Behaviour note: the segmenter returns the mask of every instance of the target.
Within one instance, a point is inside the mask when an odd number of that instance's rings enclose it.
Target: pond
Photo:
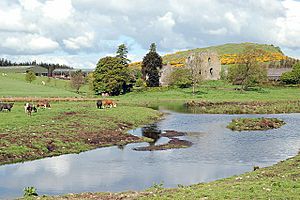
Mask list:
[[[154,183],[158,184],[163,183],[163,187],[175,187],[179,184],[186,185],[211,181],[254,170],[252,166],[269,166],[283,160],[296,155],[300,146],[300,114],[254,115],[190,114],[183,109],[178,112],[171,111],[170,108],[159,108],[167,113],[166,118],[155,124],[129,131],[135,135],[153,135],[157,139],[156,144],[168,143],[168,138],[160,138],[154,133],[171,130],[187,132],[187,136],[179,137],[194,143],[190,148],[182,149],[174,149],[162,151],[134,151],[132,148],[149,145],[148,143],[130,144],[125,146],[102,148],[78,154],[72,154],[15,164],[0,166],[0,200],[22,196],[24,188],[30,186],[37,188],[39,194],[55,195],[59,194],[104,191],[110,191],[114,192],[130,190],[141,190],[151,187]],[[226,128],[227,124],[235,117],[260,117],[262,116],[279,118],[288,123],[279,129],[264,131],[234,132]]]

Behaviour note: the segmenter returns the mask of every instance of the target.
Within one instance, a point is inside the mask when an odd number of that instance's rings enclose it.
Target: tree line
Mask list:
[[[9,60],[2,58],[0,60],[0,67],[4,67],[19,66],[39,66],[47,69],[48,71],[48,76],[51,77],[52,77],[53,71],[56,69],[73,69],[72,67],[65,65],[49,63],[40,62],[38,63],[35,61],[22,62],[16,63],[18,62],[13,62]]]
[[[138,70],[130,69],[129,64],[130,61],[127,56],[128,52],[128,49],[125,44],[121,44],[118,48],[115,56],[108,56],[100,59],[93,74],[89,76],[89,84],[96,94],[100,95],[101,94],[117,95],[124,94],[131,91],[134,85],[144,85],[148,87],[155,87],[159,86],[160,70],[162,67],[162,60],[161,56],[157,53],[156,48],[156,44],[152,43],[150,47],[149,52],[144,56],[142,64],[142,69]]]

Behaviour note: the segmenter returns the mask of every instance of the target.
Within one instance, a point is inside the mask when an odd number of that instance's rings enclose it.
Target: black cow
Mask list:
[[[27,103],[24,105],[25,111],[26,114],[27,112],[29,116],[30,115],[31,117],[32,112],[37,112],[37,109],[33,104]]]
[[[98,109],[101,109],[102,107],[102,100],[97,100],[96,105]]]
[[[0,113],[2,110],[6,110],[11,111],[12,107],[13,107],[14,103],[0,103]]]

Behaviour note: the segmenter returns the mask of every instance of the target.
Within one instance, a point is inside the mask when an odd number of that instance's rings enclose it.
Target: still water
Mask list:
[[[149,132],[163,132],[167,130],[186,131],[188,135],[180,138],[193,142],[193,146],[189,148],[172,150],[149,152],[137,152],[131,148],[150,145],[148,143],[132,144],[120,147],[113,147],[103,148],[77,154],[66,155],[22,163],[0,166],[0,199],[7,199],[22,196],[24,187],[33,186],[37,189],[39,194],[54,195],[58,194],[103,191],[109,191],[142,190],[151,186],[155,183],[163,183],[164,187],[175,187],[179,184],[186,185],[210,181],[243,173],[252,170],[254,166],[268,166],[296,155],[300,147],[300,114],[256,115],[220,115],[179,113],[187,111],[174,112],[169,109],[163,111],[168,113],[165,119],[155,124],[129,131],[135,135],[149,134]],[[233,132],[226,127],[233,117],[276,117],[284,120],[287,124],[279,129],[265,131]],[[157,137],[157,144],[164,143],[169,139]]]

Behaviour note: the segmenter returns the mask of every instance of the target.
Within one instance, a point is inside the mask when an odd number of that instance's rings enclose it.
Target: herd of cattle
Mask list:
[[[28,113],[31,117],[32,112],[37,112],[37,108],[51,108],[50,103],[47,101],[40,101],[35,105],[32,103],[25,103],[24,105],[24,109],[25,113]],[[14,103],[1,103],[0,101],[0,112],[5,110],[10,112],[12,109],[14,105]]]
[[[46,101],[40,101],[36,103],[36,105],[32,103],[25,103],[24,106],[24,112],[31,116],[32,113],[38,111],[38,108],[51,108],[49,101],[44,100]],[[103,99],[105,100],[97,100],[96,105],[98,109],[100,109],[116,107],[117,105],[115,101],[111,100]],[[14,103],[4,103],[0,102],[0,112],[5,111],[11,111],[14,105]]]

